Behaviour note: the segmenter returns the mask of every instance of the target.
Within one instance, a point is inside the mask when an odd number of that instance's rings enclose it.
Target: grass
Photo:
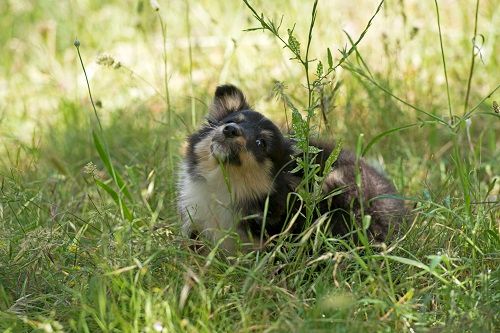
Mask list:
[[[441,2],[384,2],[368,29],[367,24],[379,5],[368,0],[354,5],[319,0],[313,28],[310,23],[314,1],[249,2],[259,17],[281,25],[279,32],[284,42],[301,45],[300,59],[270,32],[242,30],[262,26],[243,2],[162,2],[156,13],[147,1],[57,2],[50,0],[34,4],[23,1],[0,2],[0,41],[2,46],[0,73],[0,330],[7,332],[119,332],[232,332],[236,331],[363,332],[493,332],[499,328],[500,278],[498,114],[491,107],[498,99],[498,8],[491,2],[460,2],[451,7]],[[349,147],[385,169],[413,209],[414,217],[395,241],[380,248],[374,245],[360,246],[326,235],[314,228],[296,243],[285,237],[275,240],[273,250],[225,259],[214,250],[206,257],[189,251],[190,240],[181,237],[176,209],[175,177],[185,136],[201,121],[216,85],[225,81],[239,84],[257,108],[278,122],[291,121],[292,105],[302,117],[308,132],[341,139]],[[77,38],[95,104],[93,111],[73,40]],[[100,66],[94,61],[103,52],[111,55],[116,66]],[[314,86],[319,60],[324,68],[320,86]],[[277,87],[282,93],[279,101],[272,97]],[[312,108],[320,96],[321,108]],[[293,125],[300,125],[296,113]]]

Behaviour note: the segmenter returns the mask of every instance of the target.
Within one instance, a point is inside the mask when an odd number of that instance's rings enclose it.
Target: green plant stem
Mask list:
[[[301,59],[300,54],[295,53],[289,43],[287,42],[280,36],[279,31],[279,25],[277,28],[274,24],[270,24],[266,22],[263,16],[259,15],[256,11],[248,2],[248,0],[243,0],[243,1],[247,7],[251,10],[254,17],[258,20],[261,25],[261,27],[257,28],[247,29],[247,31],[258,30],[264,30],[264,29],[269,31],[277,38],[281,41],[283,45],[291,51],[304,66],[304,61]]]
[[[451,125],[453,125],[453,114],[452,110],[448,79],[447,72],[446,63],[443,44],[441,28],[440,19],[439,9],[437,0],[435,0],[436,13],[437,17],[437,23],[438,27],[440,44],[442,61],[443,63],[443,67],[446,84],[447,94],[448,105],[450,121]]]
[[[500,88],[500,84],[496,84],[498,85],[489,93],[485,96],[469,111],[464,115],[464,118],[468,118],[471,114],[475,112],[485,100],[489,98]]]
[[[477,0],[476,3],[476,7],[475,14],[473,42],[471,53],[471,61],[469,74],[468,78],[466,94],[464,104],[464,108],[463,112],[464,116],[466,114],[469,100],[471,85],[472,78],[474,70],[475,64],[475,39],[477,35],[478,12],[479,8],[479,0]]]
[[[441,124],[451,127],[448,123],[437,116],[430,113],[406,101],[392,93],[391,91],[384,87],[379,83],[364,73],[360,70],[350,65],[342,67],[354,73],[367,80],[381,90],[393,98],[405,105],[415,110],[416,111],[426,115]]]
[[[304,173],[305,177],[308,181],[306,183],[306,189],[307,193],[310,193],[309,170],[310,163],[309,154],[309,147],[310,125],[311,119],[314,114],[313,109],[313,93],[314,87],[312,87],[310,82],[309,67],[309,55],[310,47],[312,40],[313,36],[312,34],[316,19],[317,12],[317,8],[318,0],[315,0],[312,10],[307,43],[305,58],[302,62],[305,72],[306,79],[307,83],[308,93],[308,100],[306,122],[307,124],[305,136],[306,143],[306,150],[303,155],[304,160],[305,164]],[[307,218],[312,217],[313,208],[310,204],[305,206],[308,208],[311,207],[311,209],[307,209]]]
[[[190,12],[190,4],[189,0],[186,0],[186,4],[185,17],[188,42],[189,69],[190,92],[191,110],[191,117],[193,129],[196,125],[196,106],[194,96],[193,72],[193,61],[192,52],[191,35]]]
[[[357,47],[357,46],[362,40],[366,34],[374,19],[378,14],[381,9],[383,4],[385,0],[381,0],[377,7],[377,8],[374,13],[369,20],[365,28],[360,35],[358,39],[351,47],[348,52],[346,52],[337,64],[331,69],[332,71],[341,66],[344,61],[348,58]],[[329,74],[328,72],[327,75]]]
[[[167,129],[168,133],[171,133],[173,127],[172,120],[172,114],[173,112],[171,104],[169,88],[168,67],[167,41],[167,24],[163,20],[161,16],[159,11],[156,11],[160,23],[162,34],[163,54],[164,76],[164,83],[166,103],[167,113]],[[169,167],[169,171],[174,169],[172,146],[170,138],[169,137],[166,141],[166,148],[168,155]],[[172,200],[173,198],[174,192],[172,188],[170,192],[172,195]]]
[[[102,125],[96,109],[91,90],[87,74],[81,55],[79,47],[80,47],[80,42],[76,39],[75,44],[75,45],[81,66],[83,70],[85,78],[89,96],[93,109],[99,128],[102,134],[103,130]]]
[[[80,42],[77,38],[74,43],[74,45],[76,48],[80,63],[83,70],[88,90],[89,96],[94,113],[98,123],[100,134],[102,136],[103,146],[102,152],[100,152],[101,158],[105,157],[109,162],[104,164],[106,164],[114,182],[117,187],[119,191],[116,197],[116,200],[119,207],[122,218],[127,217],[128,220],[132,220],[132,217],[123,201],[122,196],[123,193],[129,193],[125,183],[121,179],[117,173],[111,161],[111,157],[108,146],[107,141],[104,135],[104,131],[99,117],[97,111],[93,98],[91,91],[90,85],[84,64],[81,55],[79,48],[80,46]],[[94,139],[94,143],[98,146],[99,137],[93,131]]]
[[[168,121],[169,131],[172,124],[172,117],[171,112],[172,114],[170,99],[169,87],[168,78],[168,65],[167,44],[166,46],[167,40],[167,26],[164,22],[158,10],[157,12],[158,18],[160,22],[162,33],[163,54],[164,70],[164,79],[165,93],[167,112]]]
[[[317,13],[317,8],[318,0],[315,0],[312,11],[311,17],[311,21],[309,27],[308,40],[306,50],[305,59],[303,63],[305,70],[306,77],[308,90],[308,108],[311,108],[312,106],[313,91],[313,87],[311,87],[309,74],[309,56],[310,46],[313,38],[312,34],[316,19]]]

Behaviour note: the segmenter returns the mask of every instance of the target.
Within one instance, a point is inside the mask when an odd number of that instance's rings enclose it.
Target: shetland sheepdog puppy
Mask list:
[[[180,167],[178,183],[178,206],[182,219],[182,229],[185,236],[206,238],[230,254],[262,248],[265,239],[284,231],[295,233],[302,231],[306,220],[304,205],[297,198],[297,188],[304,178],[303,170],[296,172],[297,156],[302,157],[304,152],[299,152],[293,140],[285,136],[273,122],[251,108],[240,90],[231,84],[217,87],[205,124],[187,139],[187,151]],[[397,227],[405,212],[403,200],[398,198],[395,188],[385,176],[349,151],[343,149],[323,180],[322,189],[326,199],[319,202],[314,210],[314,219],[327,219],[332,236],[344,236],[355,228],[363,214],[370,216],[371,222],[367,231],[370,238],[376,241],[383,241],[391,229]],[[310,145],[315,146],[321,151],[311,156],[311,160],[323,168],[335,145],[311,141]],[[361,176],[361,186],[357,186],[356,175]],[[289,226],[290,217],[294,217],[293,225]]]

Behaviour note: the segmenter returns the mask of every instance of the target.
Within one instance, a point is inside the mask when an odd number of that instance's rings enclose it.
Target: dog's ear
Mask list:
[[[247,102],[243,93],[236,86],[230,85],[223,85],[217,87],[212,105],[211,104],[210,111],[208,117],[209,121],[218,121],[224,118],[232,112],[234,112],[249,108]]]

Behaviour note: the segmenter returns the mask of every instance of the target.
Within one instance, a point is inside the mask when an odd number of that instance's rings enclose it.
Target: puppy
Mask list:
[[[304,229],[306,210],[296,192],[304,177],[303,171],[294,171],[298,165],[295,156],[302,157],[303,153],[297,151],[294,141],[284,136],[273,122],[250,108],[242,92],[233,85],[218,86],[205,124],[187,139],[187,151],[180,168],[178,184],[178,206],[183,222],[182,231],[187,236],[201,236],[207,238],[230,254],[234,254],[239,250],[246,251],[261,248],[264,240],[282,231],[299,232]],[[343,149],[322,182],[322,189],[327,199],[320,201],[315,209],[313,218],[327,217],[332,235],[346,235],[359,221],[363,213],[372,217],[368,232],[374,241],[383,241],[392,225],[396,228],[404,213],[403,201],[395,197],[396,191],[392,183],[376,170],[350,152]],[[311,141],[310,144],[320,149],[319,153],[311,155],[311,161],[323,168],[332,151],[332,145]],[[356,166],[361,177],[361,189],[356,184]],[[293,225],[287,226],[291,216],[295,216]]]

